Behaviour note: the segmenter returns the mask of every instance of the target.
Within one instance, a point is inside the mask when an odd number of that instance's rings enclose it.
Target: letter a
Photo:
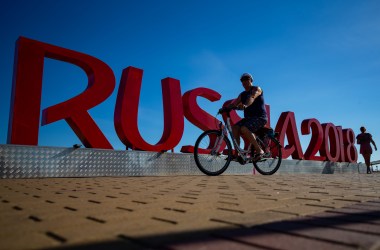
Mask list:
[[[303,159],[303,154],[296,126],[295,117],[294,113],[292,112],[283,112],[280,117],[277,123],[275,130],[277,132],[279,132],[279,140],[282,145],[284,145],[285,137],[286,134],[288,141],[289,145],[288,145],[283,148],[282,158],[287,159],[291,154],[293,159]]]

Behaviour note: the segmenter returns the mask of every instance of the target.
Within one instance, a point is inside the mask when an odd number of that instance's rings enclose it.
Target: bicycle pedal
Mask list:
[[[240,155],[237,159],[237,160],[241,165],[245,165],[246,163],[246,162]]]

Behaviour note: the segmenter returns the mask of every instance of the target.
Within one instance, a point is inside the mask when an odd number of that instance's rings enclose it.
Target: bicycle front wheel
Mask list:
[[[260,174],[265,175],[271,175],[275,173],[279,168],[281,164],[282,160],[282,155],[281,146],[278,140],[274,138],[272,138],[266,137],[264,144],[266,145],[261,145],[262,147],[265,151],[264,158],[256,162],[252,162],[255,168]]]
[[[230,163],[232,156],[232,149],[231,144],[229,140],[226,136],[222,135],[221,131],[214,130],[206,131],[200,135],[195,144],[194,151],[194,158],[197,166],[204,174],[212,176],[220,175],[226,170]]]

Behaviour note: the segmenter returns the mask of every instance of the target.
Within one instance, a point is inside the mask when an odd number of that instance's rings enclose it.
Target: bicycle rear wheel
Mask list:
[[[264,142],[260,141],[260,145],[265,152],[264,156],[265,157],[260,160],[256,162],[252,162],[255,168],[260,174],[265,175],[271,175],[275,173],[279,168],[281,164],[282,160],[282,155],[281,146],[278,140],[277,139],[266,136],[264,140]],[[253,156],[253,151],[252,154]]]
[[[230,163],[232,156],[232,149],[231,144],[229,140],[226,136],[223,136],[221,131],[213,130],[209,130],[201,134],[197,140],[194,147],[194,158],[197,166],[204,174],[212,176],[220,175],[226,170]]]

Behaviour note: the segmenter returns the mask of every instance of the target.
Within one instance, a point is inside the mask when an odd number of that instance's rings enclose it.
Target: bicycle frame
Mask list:
[[[230,121],[230,117],[228,115],[226,122],[226,126],[223,126],[223,124],[221,121],[219,125],[221,132],[222,130],[222,136],[218,138],[215,145],[216,145],[215,150],[219,150],[224,137],[230,135],[231,138],[234,146],[234,149],[238,151],[238,154],[242,157],[244,161],[247,161],[248,160],[248,156],[247,156],[251,151],[252,144],[250,143],[247,150],[242,149],[237,143],[233,135]]]

